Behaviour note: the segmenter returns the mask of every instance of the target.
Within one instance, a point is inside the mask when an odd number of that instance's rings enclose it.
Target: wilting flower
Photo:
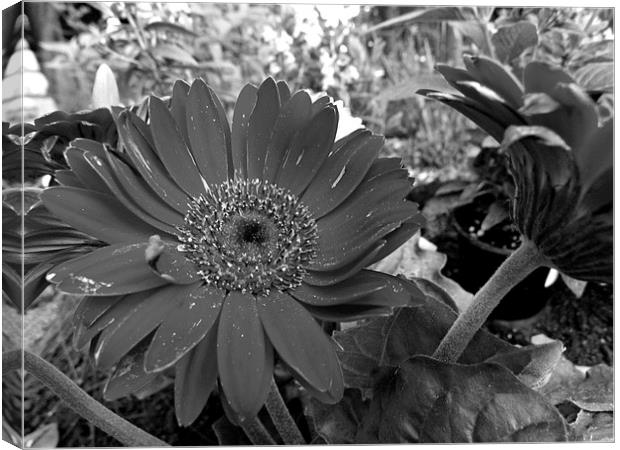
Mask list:
[[[437,67],[444,77],[460,93],[446,93],[428,90],[419,91],[424,95],[440,100],[464,114],[495,138],[507,151],[516,188],[512,206],[514,222],[523,236],[534,243],[547,260],[547,264],[574,278],[589,281],[611,282],[613,263],[613,193],[613,119],[599,125],[595,102],[561,69],[538,61],[525,66],[523,85],[499,63],[483,57],[465,57],[466,70],[442,66]]]
[[[609,120],[603,127],[592,130],[582,144],[572,150],[548,129],[536,127],[510,127],[503,142],[510,156],[511,169],[515,182],[516,192],[513,204],[513,216],[515,223],[522,234],[537,245],[538,249],[548,260],[548,265],[574,278],[589,281],[612,283],[613,276],[613,120]]]
[[[303,90],[291,95],[285,83],[268,79],[258,88],[248,84],[237,99],[231,128],[219,99],[203,81],[176,83],[169,104],[151,96],[146,123],[130,110],[119,114],[117,122],[122,151],[83,141],[65,151],[72,170],[60,179],[64,186],[49,188],[43,194],[44,203],[53,213],[79,230],[101,241],[101,249],[53,268],[47,276],[63,292],[87,294],[75,315],[78,346],[88,343],[99,368],[117,367],[107,386],[107,398],[114,398],[140,388],[159,372],[174,366],[176,410],[180,423],[189,424],[198,416],[218,378],[226,400],[242,418],[254,416],[265,401],[272,376],[275,353],[309,392],[325,402],[337,402],[343,394],[343,379],[333,344],[316,320],[345,321],[385,312],[412,300],[396,278],[364,268],[395,250],[420,228],[421,217],[415,204],[405,199],[412,185],[398,159],[376,159],[384,138],[361,129],[334,143],[338,120],[337,109],[325,97],[313,102]]]

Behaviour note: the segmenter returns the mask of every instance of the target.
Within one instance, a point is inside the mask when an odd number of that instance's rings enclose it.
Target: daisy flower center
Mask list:
[[[178,228],[181,248],[185,255],[198,269],[198,273],[206,284],[231,291],[235,290],[267,296],[272,289],[283,291],[293,289],[300,285],[306,273],[305,268],[315,256],[318,237],[316,223],[306,206],[294,195],[288,191],[262,180],[235,179],[210,187],[207,193],[190,200],[183,225]]]
[[[226,224],[225,229],[231,245],[237,245],[243,248],[249,249],[268,245],[268,243],[277,237],[277,231],[274,226],[273,222],[263,215],[252,212],[245,212],[239,215],[231,217],[231,220]]]

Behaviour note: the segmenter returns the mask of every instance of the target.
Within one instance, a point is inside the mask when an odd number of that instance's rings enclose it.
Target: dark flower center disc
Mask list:
[[[307,209],[296,196],[281,188],[258,179],[250,180],[236,179],[209,188],[207,194],[193,199],[189,204],[184,223],[179,229],[179,236],[185,256],[198,267],[198,273],[207,284],[231,291],[236,290],[266,296],[273,289],[284,291],[298,287],[306,273],[305,267],[313,260],[316,251],[317,231],[316,223]]]
[[[251,217],[237,217],[236,223],[234,223],[234,228],[236,232],[237,239],[240,244],[257,245],[262,245],[267,243],[274,233],[273,226],[267,219],[264,219],[259,216],[255,216]]]

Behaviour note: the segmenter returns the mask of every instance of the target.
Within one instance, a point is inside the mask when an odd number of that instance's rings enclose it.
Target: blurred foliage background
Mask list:
[[[285,80],[294,87],[325,91],[351,108],[352,114],[362,119],[367,127],[388,137],[387,153],[400,154],[421,181],[451,178],[480,147],[484,136],[457,113],[415,95],[417,88],[448,87],[432,72],[436,63],[460,64],[463,53],[490,55],[511,66],[518,78],[521,69],[531,60],[546,60],[565,67],[580,81],[613,84],[613,73],[609,65],[613,58],[613,14],[611,9],[561,8],[429,7],[184,3],[119,3],[94,2],[25,4],[31,11],[25,33],[50,83],[50,93],[60,109],[71,113],[89,107],[95,71],[104,62],[114,70],[123,104],[137,103],[149,94],[168,95],[175,80],[203,77],[231,109],[236,95],[246,82],[258,83],[267,76]],[[613,109],[613,98],[609,92],[600,101],[602,107]],[[5,38],[5,52],[12,51],[11,38]],[[594,76],[590,68],[599,68]]]
[[[421,189],[443,183],[443,194],[483,180],[500,187],[508,176],[489,149],[497,149],[497,144],[456,111],[414,94],[420,88],[452,90],[434,71],[435,64],[462,65],[463,53],[493,57],[510,67],[518,79],[526,64],[536,59],[562,66],[597,102],[602,120],[613,114],[613,59],[614,17],[612,9],[574,8],[430,7],[188,3],[45,2],[25,4],[25,37],[50,85],[48,92],[60,110],[73,113],[92,107],[92,89],[97,69],[104,62],[113,70],[123,105],[137,104],[150,94],[169,96],[174,80],[202,77],[213,87],[230,112],[240,88],[248,82],[259,84],[267,75],[286,80],[292,88],[324,91],[350,108],[351,117],[341,113],[341,121],[361,121],[367,127],[386,136],[384,156],[401,156]],[[74,298],[53,302],[39,301],[45,313],[27,314],[24,319],[30,338],[26,346],[71,374],[89,392],[98,399],[105,374],[97,374],[72,347],[68,318],[74,306]],[[26,376],[25,433],[35,433],[41,446],[102,446],[119,444],[65,409],[52,394]],[[170,380],[165,380],[161,391],[144,393],[149,399],[127,399],[107,405],[149,432],[155,432],[176,445],[214,445],[217,437],[207,424],[207,416],[219,417],[222,411],[207,411],[206,416],[188,429],[179,429],[172,417]],[[17,50],[21,23],[19,6],[3,10],[3,79],[9,57]],[[18,313],[3,307],[3,344],[6,349],[19,345]],[[4,415],[21,409],[12,403],[20,396],[4,395]],[[3,378],[3,389],[19,391],[18,377]],[[41,425],[53,423],[58,427],[43,433]],[[218,423],[220,433],[230,432],[227,424]],[[59,297],[48,288],[42,297]],[[10,424],[20,423],[18,416],[6,418]],[[444,183],[455,180],[462,184],[455,187]]]

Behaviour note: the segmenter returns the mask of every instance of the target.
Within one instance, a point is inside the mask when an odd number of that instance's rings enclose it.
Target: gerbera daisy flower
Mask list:
[[[65,152],[71,170],[58,179],[64,185],[47,189],[42,196],[45,206],[65,222],[101,241],[101,247],[89,254],[56,266],[47,276],[61,291],[87,295],[75,315],[77,345],[89,343],[97,366],[116,369],[106,388],[108,399],[137,390],[159,372],[174,367],[176,411],[180,424],[188,425],[199,415],[218,379],[227,402],[242,419],[255,416],[267,397],[276,355],[311,394],[326,402],[338,402],[343,392],[342,374],[333,343],[316,320],[345,321],[388,312],[392,307],[409,303],[412,295],[393,277],[364,268],[395,250],[419,229],[422,219],[416,204],[405,199],[412,185],[398,159],[376,159],[384,138],[361,129],[334,143],[338,122],[337,108],[325,97],[313,102],[304,90],[291,95],[287,85],[269,78],[257,88],[247,84],[239,95],[230,128],[221,101],[202,80],[176,83],[169,103],[151,96],[146,122],[128,109],[116,117],[122,150],[116,151],[95,142],[80,141]]]
[[[512,215],[516,225],[525,238],[534,243],[539,251],[546,259],[546,265],[578,280],[609,283],[613,283],[613,118],[602,127],[592,129],[583,140],[583,144],[575,148],[575,155],[563,140],[548,129],[537,127],[509,127],[503,142],[510,157],[510,167],[515,181],[516,191]]]
[[[528,64],[524,70],[522,83],[498,62],[482,57],[464,57],[466,70],[441,65],[436,68],[458,93],[448,93],[429,90],[422,90],[417,92],[445,103],[468,117],[503,145],[508,156],[517,192],[512,200],[512,217],[523,238],[533,243],[545,259],[544,265],[557,269],[567,275],[585,281],[612,282],[613,269],[613,119],[601,125],[594,100],[562,68],[536,61]]]

